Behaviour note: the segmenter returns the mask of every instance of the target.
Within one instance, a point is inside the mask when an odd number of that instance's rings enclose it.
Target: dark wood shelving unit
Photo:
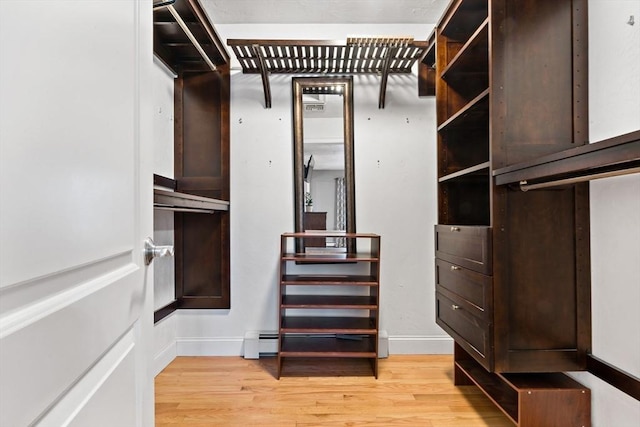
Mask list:
[[[377,379],[378,363],[380,236],[373,234],[333,232],[318,232],[286,233],[281,236],[279,303],[279,345],[277,378],[281,376],[284,359],[309,358],[359,358],[369,360],[373,374]],[[317,238],[339,237],[345,240],[345,248],[324,248],[310,247],[304,244],[305,239],[319,239]],[[320,275],[316,270],[322,268],[331,263],[333,270],[343,268],[344,272]],[[327,309],[344,314],[330,315],[321,311]],[[303,253],[294,251],[296,247],[306,249]],[[355,252],[347,252],[348,248],[353,248]],[[295,274],[290,273],[295,268]]]
[[[177,309],[228,309],[230,305],[230,263],[229,158],[230,129],[229,120],[230,96],[230,56],[198,0],[169,0],[153,2],[153,48],[155,56],[174,73],[174,181],[160,178],[157,184],[174,191],[155,190],[154,201],[156,209],[168,209],[174,211],[175,241],[175,292],[176,300],[156,312],[155,320],[159,321]]]
[[[588,192],[583,184],[571,185],[567,189],[526,193],[499,184],[501,168],[509,168],[586,143],[588,132],[587,59],[587,6],[584,0],[557,2],[550,0],[453,0],[436,27],[436,79],[438,223],[435,227],[436,271],[436,322],[455,340],[455,383],[479,386],[518,427],[534,427],[552,425],[590,425],[589,407],[584,405],[584,389],[557,372],[584,370],[590,345],[589,216]],[[567,421],[576,401],[583,416]],[[554,247],[553,257],[549,256],[549,245]],[[565,399],[564,391],[573,397]]]

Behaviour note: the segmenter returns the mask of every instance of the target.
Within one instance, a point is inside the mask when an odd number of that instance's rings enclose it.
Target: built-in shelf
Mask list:
[[[483,120],[486,124],[486,119],[489,107],[489,88],[487,88],[478,95],[438,127],[438,131],[450,130],[455,127],[468,126],[472,123],[477,123]]]
[[[439,182],[444,182],[456,179],[473,176],[482,175],[489,175],[490,162],[489,161],[458,171],[454,173],[448,174],[438,179]]]
[[[452,74],[466,75],[470,73],[475,74],[484,74],[485,79],[488,83],[488,18],[483,23],[463,46],[443,70],[442,69],[441,75],[444,80],[449,80],[449,71],[456,71]]]
[[[461,1],[457,2],[445,16],[444,20],[439,25],[442,35],[450,39],[459,40],[465,40],[469,38],[471,34],[469,29],[478,27],[488,16],[488,4],[486,0],[468,0],[463,2]]]

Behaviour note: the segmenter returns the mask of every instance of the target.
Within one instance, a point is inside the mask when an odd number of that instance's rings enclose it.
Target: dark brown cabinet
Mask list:
[[[308,358],[356,358],[370,361],[373,374],[377,379],[378,369],[380,246],[380,236],[373,234],[333,232],[284,233],[281,238],[279,301],[279,326],[278,379],[282,371],[284,359]],[[345,238],[347,248],[356,248],[355,253],[344,250],[296,253],[295,248],[309,246],[305,241],[320,238]],[[330,273],[326,269],[324,264],[331,264]]]
[[[545,425],[517,418],[519,388],[507,380],[508,375],[517,374],[532,381],[541,374],[585,369],[586,355],[590,348],[589,213],[588,188],[585,183],[526,193],[518,187],[497,186],[494,177],[494,170],[587,143],[587,1],[479,0],[453,1],[436,27],[434,44],[437,117],[438,223],[435,228],[436,272],[436,321],[456,342],[456,382],[477,384],[486,392],[498,384],[512,397],[507,401],[491,396],[519,426]],[[515,403],[515,410],[504,408]],[[580,386],[572,383],[573,392]]]
[[[183,0],[175,2],[159,2],[153,7],[154,55],[176,74],[174,82],[174,172],[175,182],[172,189],[185,195],[228,202],[229,198],[229,159],[230,58],[221,40],[197,0]],[[175,209],[175,294],[176,300],[156,313],[156,321],[178,309],[225,309],[230,307],[230,221],[228,207],[223,210],[213,209],[205,205],[203,209]],[[181,20],[189,23],[186,27],[180,24]]]

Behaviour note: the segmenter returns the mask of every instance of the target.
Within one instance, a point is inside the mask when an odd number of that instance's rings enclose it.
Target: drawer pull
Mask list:
[[[452,310],[456,310],[460,309],[460,306],[453,304],[452,305]]]
[[[452,231],[450,232],[459,232],[461,230],[460,227],[458,227],[452,226],[450,230]]]
[[[460,270],[460,267],[458,266],[451,265],[453,266],[450,267],[451,271],[455,271]]]

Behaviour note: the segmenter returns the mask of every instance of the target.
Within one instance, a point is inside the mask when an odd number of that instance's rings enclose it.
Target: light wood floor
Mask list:
[[[240,357],[178,357],[156,377],[156,426],[187,426],[191,427],[234,426],[286,427],[291,426],[385,426],[398,425],[422,427],[513,427],[512,423],[474,386],[453,386],[452,356],[435,355],[394,355],[380,361],[378,380],[372,376],[369,365],[362,367],[354,362],[334,359],[309,361],[285,360],[281,380],[275,379],[276,365],[275,358],[262,358],[258,360],[245,360]]]

